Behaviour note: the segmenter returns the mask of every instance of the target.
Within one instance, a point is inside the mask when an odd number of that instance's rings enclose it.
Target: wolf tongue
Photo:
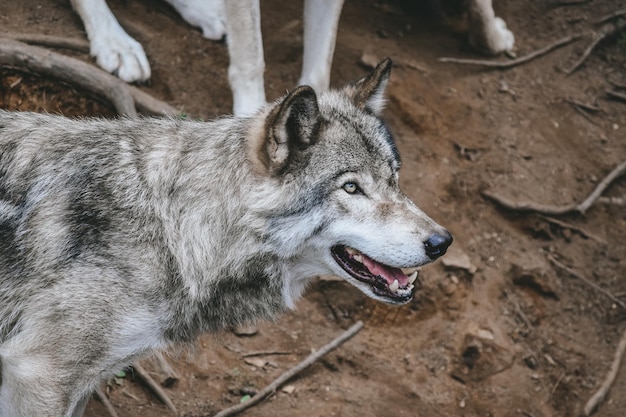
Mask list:
[[[393,284],[394,280],[398,280],[399,287],[403,288],[407,286],[409,283],[408,277],[398,268],[396,268],[379,263],[373,260],[367,256],[363,254],[362,259],[364,264],[369,271],[373,276],[379,276],[385,279],[388,285]]]

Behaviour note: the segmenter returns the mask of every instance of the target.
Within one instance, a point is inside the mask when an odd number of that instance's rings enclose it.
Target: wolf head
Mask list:
[[[276,195],[278,208],[269,217],[266,235],[278,254],[288,260],[290,271],[284,294],[288,305],[301,294],[308,277],[329,273],[341,277],[374,299],[393,304],[402,304],[411,300],[417,285],[418,268],[444,254],[452,239],[449,233],[415,206],[400,190],[398,177],[401,161],[391,133],[379,116],[385,105],[384,91],[389,79],[391,63],[388,59],[381,62],[371,74],[338,90],[333,90],[316,95],[312,88],[305,86],[298,87],[267,110],[263,138],[255,143],[251,150],[253,161],[264,176],[270,179],[282,191]]]

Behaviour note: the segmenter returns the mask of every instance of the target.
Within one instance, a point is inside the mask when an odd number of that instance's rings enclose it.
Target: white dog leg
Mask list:
[[[227,38],[230,61],[228,72],[229,81],[233,95],[233,110],[235,115],[240,116],[251,115],[266,103],[264,85],[264,67],[265,69],[260,21],[260,11],[259,0],[226,0],[226,8]]]
[[[225,12],[224,0],[167,0],[178,12],[184,20],[193,26],[201,29],[204,37],[213,40],[222,40],[226,33]]]
[[[95,57],[98,65],[107,71],[113,73],[126,82],[144,81],[150,78],[151,72],[147,57],[141,45],[126,33],[120,25],[106,4],[104,0],[71,0],[72,6],[82,19],[90,44],[91,55]]]
[[[304,7],[304,32],[304,50],[302,74],[298,84],[311,86],[318,92],[328,89],[330,84],[330,74],[335,46],[339,19],[344,0],[306,0]]]
[[[496,54],[512,50],[514,43],[514,36],[512,32],[507,29],[507,25],[503,19],[496,17],[492,5],[492,0],[470,0],[469,11],[469,18],[470,32],[469,36],[470,44],[475,48],[484,53],[491,54]]]

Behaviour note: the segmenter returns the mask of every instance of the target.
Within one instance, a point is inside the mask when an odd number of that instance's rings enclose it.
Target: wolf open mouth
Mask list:
[[[418,272],[416,269],[407,274],[400,269],[379,263],[362,253],[350,247],[339,245],[332,247],[331,251],[334,258],[343,269],[354,278],[371,286],[373,292],[378,295],[387,298],[393,303],[406,303],[412,299],[415,288],[415,284],[420,285],[417,280]]]

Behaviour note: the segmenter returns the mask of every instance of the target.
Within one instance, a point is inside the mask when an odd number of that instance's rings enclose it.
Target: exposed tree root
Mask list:
[[[58,48],[72,50],[84,53],[89,53],[90,49],[89,42],[85,39],[77,39],[48,35],[24,33],[0,33],[0,38],[10,39],[32,45],[42,46],[52,48]]]
[[[614,90],[606,90],[607,95],[609,95],[609,96],[625,102],[626,102],[626,94],[618,92]]]
[[[613,181],[626,173],[626,160],[616,166],[596,187],[593,191],[583,202],[560,206],[555,206],[523,201],[513,201],[507,198],[498,195],[490,191],[483,191],[482,195],[505,208],[516,211],[536,212],[548,215],[560,215],[573,212],[577,212],[584,215],[586,212],[598,199],[604,191]]]
[[[118,417],[118,415],[115,409],[110,401],[104,392],[98,387],[97,387],[95,391],[95,393],[97,397],[102,403],[111,417]]]
[[[133,367],[136,373],[148,386],[161,401],[176,415],[178,415],[177,409],[169,397],[165,392],[160,386],[139,363],[134,363]]]
[[[71,85],[76,85],[85,90],[108,101],[120,115],[133,117],[137,115],[136,107],[145,113],[161,115],[175,115],[179,113],[175,108],[137,89],[126,84],[114,76],[96,67],[74,58],[59,54],[40,47],[30,45],[7,38],[0,38],[0,67],[6,67],[52,77]]]

